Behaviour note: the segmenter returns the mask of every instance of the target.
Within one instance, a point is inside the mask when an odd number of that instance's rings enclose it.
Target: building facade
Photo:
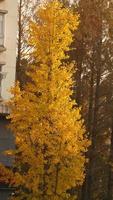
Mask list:
[[[8,99],[10,99],[11,95],[9,91],[11,86],[13,86],[15,82],[16,62],[16,45],[17,25],[17,1],[19,0],[0,0],[0,161],[8,167],[11,167],[12,163],[12,161],[10,157],[4,156],[2,152],[5,150],[9,149],[14,148],[14,139],[12,134],[8,128],[6,127],[9,123],[7,119],[6,121],[6,117],[9,112],[9,111],[8,107],[4,104]],[[3,183],[0,183],[0,200],[8,200],[9,195],[12,191],[11,190],[8,186]]]

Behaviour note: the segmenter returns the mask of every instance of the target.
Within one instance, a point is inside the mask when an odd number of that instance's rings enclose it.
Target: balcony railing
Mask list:
[[[10,110],[8,106],[1,102],[0,103],[0,114],[5,115],[9,114],[10,112]]]

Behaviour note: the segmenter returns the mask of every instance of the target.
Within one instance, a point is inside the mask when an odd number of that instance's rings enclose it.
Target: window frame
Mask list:
[[[0,29],[1,27],[0,34],[0,46],[4,46],[5,30],[5,17],[4,13],[1,13],[0,11],[0,19],[1,17],[0,24]]]
[[[1,10],[0,8],[0,14],[2,17],[3,18],[2,27],[3,31],[2,29],[2,33],[0,37],[0,38],[2,42],[0,42],[0,47],[4,47],[5,35],[5,14],[9,13],[8,12],[7,10]]]

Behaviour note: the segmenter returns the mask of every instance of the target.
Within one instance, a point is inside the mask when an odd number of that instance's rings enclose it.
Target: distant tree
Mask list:
[[[33,18],[35,9],[36,7],[39,3],[39,1],[33,0],[35,1],[29,0],[19,0],[18,3],[18,26],[17,43],[17,54],[16,71],[16,79],[20,81],[20,85],[23,86],[27,80],[26,72],[29,64],[29,55],[30,47],[27,42],[28,38],[28,29],[30,20]]]
[[[79,200],[101,200],[106,199],[110,200],[113,199],[113,172],[112,168],[113,158],[112,153],[113,155],[113,122],[112,118],[113,104],[112,88],[113,82],[112,83],[113,71],[113,28],[112,30],[113,22],[113,0],[90,0],[86,1],[82,0],[74,1],[77,5],[73,8],[80,14],[80,22],[79,26],[75,35],[76,40],[73,44],[73,51],[71,51],[71,56],[76,62],[77,73],[75,73],[75,78],[76,82],[74,95],[77,102],[82,108],[82,114],[84,117],[87,131],[89,132],[89,137],[92,141],[92,145],[88,152],[89,161],[86,167],[86,176],[80,195]]]

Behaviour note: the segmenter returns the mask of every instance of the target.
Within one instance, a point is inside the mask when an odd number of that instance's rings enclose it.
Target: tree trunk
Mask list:
[[[98,114],[99,104],[99,92],[100,88],[101,72],[101,39],[98,43],[97,47],[95,49],[95,56],[97,60],[95,64],[96,68],[95,92],[94,91],[94,67],[92,67],[91,81],[90,86],[90,91],[89,104],[88,121],[88,133],[90,130],[90,137],[92,144],[90,148],[89,149],[88,155],[89,159],[89,162],[87,166],[86,175],[85,181],[82,190],[82,195],[81,200],[92,200],[92,191],[93,177],[92,172],[93,168],[93,164],[96,156],[96,149],[97,131]],[[93,101],[93,93],[94,95],[94,104]],[[93,115],[92,113],[93,111]],[[94,57],[93,58],[94,60]]]
[[[109,164],[109,168],[108,183],[108,200],[113,200],[113,115],[112,118],[112,124],[111,133],[111,137],[110,152]]]

